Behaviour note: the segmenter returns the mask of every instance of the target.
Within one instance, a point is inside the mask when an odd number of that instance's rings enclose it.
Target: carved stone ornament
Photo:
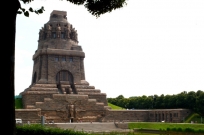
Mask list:
[[[60,38],[61,34],[61,28],[59,24],[58,23],[56,30],[57,38]]]

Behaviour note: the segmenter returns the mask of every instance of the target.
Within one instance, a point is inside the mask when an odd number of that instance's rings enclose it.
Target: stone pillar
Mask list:
[[[157,122],[158,117],[158,113],[156,111],[155,113],[155,122]]]
[[[166,123],[166,112],[163,112],[164,116],[163,121],[164,119]]]
[[[47,67],[48,63],[48,58],[47,57],[49,56],[45,55],[41,55],[40,64],[40,81],[39,79],[38,83],[47,83],[48,75],[48,65]]]
[[[178,117],[177,117],[179,121],[180,121],[184,120],[181,118],[181,111],[178,112]]]
[[[81,76],[81,80],[85,80],[85,76],[84,63],[84,58],[81,58],[80,61],[80,66]]]
[[[32,71],[31,86],[33,84],[33,78],[34,78],[35,70],[34,70],[34,67],[35,67],[35,62],[34,62],[35,60],[33,60],[33,72]],[[37,78],[36,78],[36,81],[37,81]],[[37,77],[39,77],[37,76]]]

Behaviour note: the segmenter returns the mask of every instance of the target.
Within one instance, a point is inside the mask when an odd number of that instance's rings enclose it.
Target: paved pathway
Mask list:
[[[113,122],[108,122],[104,123],[94,122],[92,123],[88,122],[84,122],[82,123],[56,123],[52,126],[58,127],[64,129],[72,129],[76,131],[91,132],[129,132],[132,130],[127,129],[123,129],[117,128]]]

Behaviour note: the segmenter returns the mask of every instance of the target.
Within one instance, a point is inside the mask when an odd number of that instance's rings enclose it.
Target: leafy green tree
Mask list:
[[[124,99],[124,96],[122,95],[118,95],[120,96],[116,97],[117,100]]]
[[[129,98],[125,98],[126,99],[123,99],[124,102],[123,106],[124,104],[123,108],[127,108],[126,109],[131,107],[129,107],[130,99]]]
[[[138,108],[137,105],[137,97],[130,97],[129,100],[128,108],[133,108],[137,109]]]
[[[186,97],[187,99],[187,93],[186,92],[182,92],[176,96],[176,108],[187,108]]]
[[[186,108],[188,108],[194,110],[195,110],[196,105],[195,107],[196,103],[196,93],[193,91],[192,91],[188,92],[188,94],[186,96]]]
[[[153,107],[154,106],[153,108],[156,109],[154,108],[159,108],[160,105],[159,100],[159,96],[155,94],[154,97]]]
[[[196,103],[196,108],[195,108],[197,112],[198,113],[203,116],[204,116],[204,92],[200,92],[199,90],[199,92]]]
[[[142,96],[133,96],[128,98],[124,98],[123,95],[119,95],[118,97],[111,99],[112,103],[116,105],[118,105],[122,107],[127,106],[124,108],[145,109],[169,109],[184,108],[193,110],[193,111],[202,115],[204,115],[204,92],[200,90],[196,91],[198,92],[191,91],[187,93],[188,92],[184,91],[176,95],[167,95],[161,94],[159,97],[158,95],[148,96],[148,97],[144,95]]]
[[[172,100],[172,96],[170,95],[166,95],[164,98],[164,102],[165,108],[173,108],[174,106],[174,102],[172,105],[171,98]]]
[[[196,97],[200,96],[203,92],[204,91],[198,90],[196,93]]]

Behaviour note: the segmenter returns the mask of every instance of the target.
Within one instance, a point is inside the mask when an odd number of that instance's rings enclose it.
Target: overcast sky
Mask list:
[[[38,36],[39,30],[43,25],[49,21],[50,13],[54,10],[67,11],[68,22],[72,24],[78,32],[78,37],[79,43],[85,53],[85,61],[84,59],[86,79],[90,85],[95,86],[96,89],[100,89],[102,93],[106,93],[108,97],[116,97],[121,94],[125,97],[157,94],[158,95],[177,94],[183,91],[191,91],[204,90],[204,0],[128,0],[127,4],[124,8],[115,10],[110,13],[105,14],[98,18],[93,16],[82,6],[77,6],[65,1],[53,0],[35,0],[31,7],[38,8],[44,5],[45,11],[42,15],[31,14],[29,18],[22,15],[17,15],[16,34],[15,93],[17,95],[30,86],[32,77],[33,63],[32,57],[38,45]]]

